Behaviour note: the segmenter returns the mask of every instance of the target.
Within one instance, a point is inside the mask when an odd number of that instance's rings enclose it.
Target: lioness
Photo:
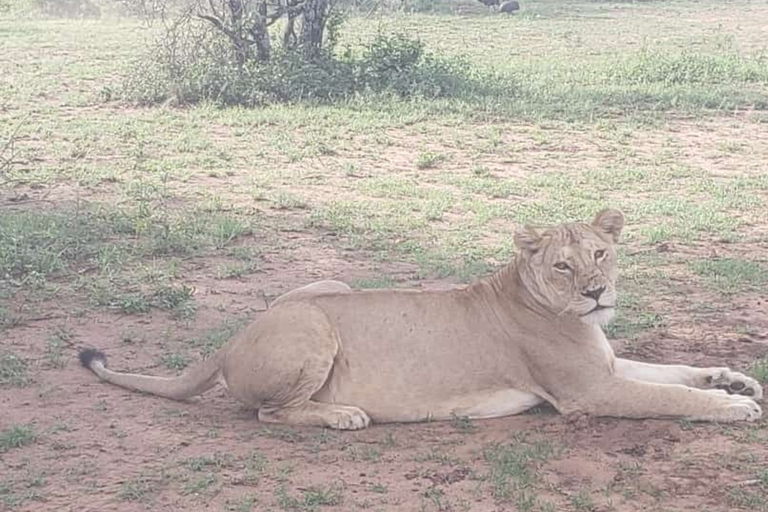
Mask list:
[[[568,223],[541,230],[527,225],[514,235],[518,252],[513,262],[494,274],[458,290],[420,291],[398,289],[354,291],[339,281],[322,281],[285,293],[263,314],[211,357],[175,379],[115,372],[107,369],[104,354],[90,349],[80,352],[81,363],[109,383],[177,400],[193,398],[221,382],[236,399],[258,410],[258,419],[265,422],[325,426],[341,429],[361,429],[373,422],[411,422],[449,419],[456,416],[487,418],[516,414],[547,401],[562,413],[581,412],[592,415],[637,418],[681,418],[704,421],[754,421],[761,417],[762,388],[754,379],[728,369],[648,364],[615,357],[600,326],[612,318],[617,298],[615,283],[618,273],[616,246],[625,221],[621,211],[609,208],[598,213],[592,223]]]

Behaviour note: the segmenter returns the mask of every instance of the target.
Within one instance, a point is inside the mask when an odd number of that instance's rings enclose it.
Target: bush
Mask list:
[[[379,35],[357,55],[348,50],[339,57],[327,50],[318,58],[308,62],[297,52],[283,50],[275,51],[270,61],[263,63],[252,61],[239,66],[228,42],[220,34],[198,24],[198,31],[181,33],[155,46],[148,56],[136,65],[136,71],[126,83],[125,97],[145,103],[154,103],[172,99],[185,103],[210,101],[223,105],[239,105],[252,106],[278,102],[313,101],[326,102],[339,100],[366,93],[391,94],[401,97],[420,97],[437,98],[492,93],[500,85],[498,81],[473,69],[468,62],[454,58],[448,58],[428,53],[423,42],[401,35]]]

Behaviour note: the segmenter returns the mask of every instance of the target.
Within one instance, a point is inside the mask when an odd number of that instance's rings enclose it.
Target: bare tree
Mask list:
[[[133,8],[148,18],[161,18],[166,22],[175,14],[168,28],[185,26],[194,18],[203,20],[220,33],[224,35],[231,44],[239,68],[249,61],[266,62],[270,60],[273,52],[269,27],[281,20],[285,22],[282,37],[283,48],[290,51],[301,49],[304,56],[309,59],[315,59],[320,55],[326,23],[332,11],[333,5],[332,0],[194,0],[180,4],[174,4],[175,0],[141,0],[140,5]]]

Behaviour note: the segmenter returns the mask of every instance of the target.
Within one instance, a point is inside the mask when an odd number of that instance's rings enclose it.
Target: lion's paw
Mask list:
[[[705,382],[710,388],[723,390],[732,395],[742,395],[751,398],[756,401],[762,400],[763,394],[763,390],[761,384],[756,380],[741,373],[733,371],[729,369],[716,369],[712,374],[707,376]]]
[[[713,413],[702,418],[707,421],[727,422],[750,421],[756,421],[762,418],[762,409],[752,398],[740,395],[723,395],[721,391],[717,390],[712,390],[713,393],[717,393],[718,399],[718,403],[717,410]]]
[[[366,413],[357,407],[347,406],[338,406],[327,420],[329,427],[335,428],[341,430],[358,430],[368,427],[370,423],[370,419]]]

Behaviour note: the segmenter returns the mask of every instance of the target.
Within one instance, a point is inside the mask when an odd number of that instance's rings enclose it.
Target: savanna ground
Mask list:
[[[11,510],[492,510],[577,511],[768,510],[768,427],[763,423],[731,425],[604,419],[570,421],[545,408],[513,418],[376,427],[353,433],[264,425],[219,389],[186,404],[135,394],[101,383],[76,363],[77,348],[94,345],[106,351],[114,368],[169,375],[206,356],[278,294],[320,278],[342,279],[357,287],[450,286],[494,269],[513,254],[512,233],[518,223],[587,219],[607,204],[623,208],[629,220],[622,248],[621,311],[607,330],[618,353],[641,360],[730,366],[768,380],[768,58],[768,3],[738,0],[726,2],[525,2],[519,15],[504,18],[468,3],[459,11],[349,17],[341,44],[358,45],[377,30],[417,32],[434,51],[470,57],[477,66],[513,76],[516,86],[503,101],[357,99],[331,106],[295,105],[245,109],[186,106],[137,107],[113,97],[147,33],[131,19],[66,20],[29,17],[0,19],[0,141],[18,128],[13,166],[0,181],[0,508]]]

